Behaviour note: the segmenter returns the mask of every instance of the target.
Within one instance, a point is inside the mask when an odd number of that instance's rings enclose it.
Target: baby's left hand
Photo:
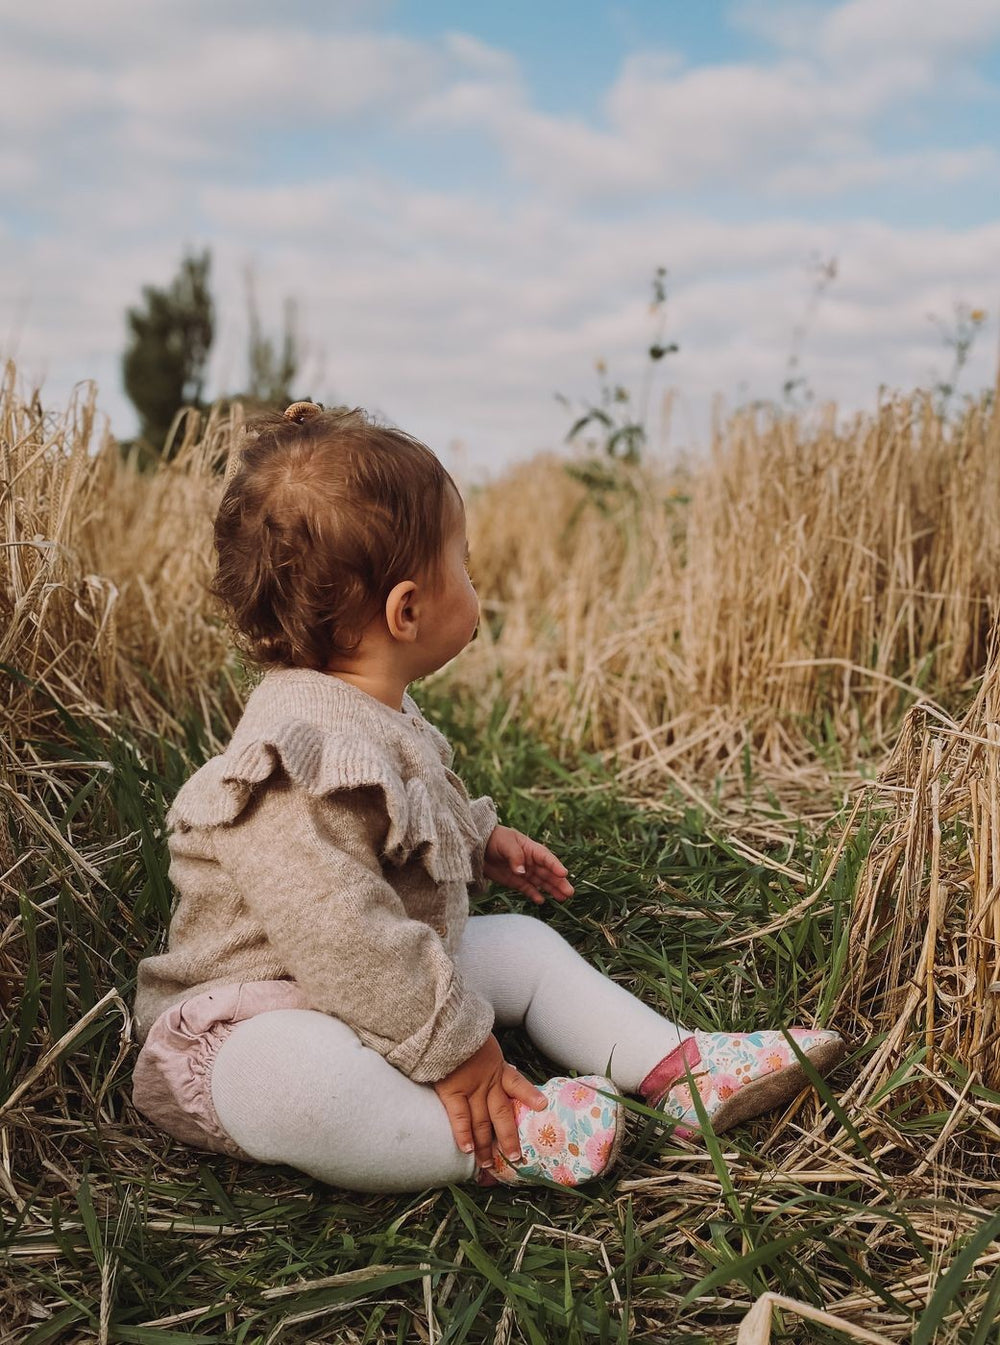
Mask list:
[[[524,893],[536,904],[543,904],[545,891],[557,901],[565,901],[575,890],[566,877],[568,870],[546,847],[515,830],[504,826],[497,826],[490,835],[485,851],[484,873],[490,880]]]

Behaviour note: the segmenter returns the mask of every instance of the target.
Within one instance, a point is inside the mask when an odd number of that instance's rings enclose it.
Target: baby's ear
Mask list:
[[[385,610],[386,623],[390,633],[395,639],[406,642],[411,642],[417,639],[418,621],[417,586],[414,581],[408,580],[395,585],[386,599]]]

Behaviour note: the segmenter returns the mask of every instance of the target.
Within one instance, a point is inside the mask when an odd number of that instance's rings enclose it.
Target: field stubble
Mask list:
[[[686,913],[716,929],[704,948],[742,978],[783,965],[805,1010],[852,1029],[860,1047],[845,1091],[799,1104],[761,1142],[668,1161],[654,1153],[615,1187],[611,1216],[595,1215],[587,1234],[619,1249],[600,1292],[616,1303],[637,1253],[656,1230],[656,1262],[680,1266],[677,1276],[646,1274],[632,1310],[634,1335],[704,1308],[720,1325],[678,1339],[732,1339],[734,1314],[758,1299],[739,1340],[767,1341],[776,1321],[802,1339],[981,1340],[1000,1300],[996,1154],[1000,1114],[1000,657],[992,633],[1000,568],[1000,420],[986,401],[946,425],[922,395],[893,401],[847,428],[742,416],[721,431],[707,460],[680,468],[624,467],[589,488],[556,456],[536,458],[468,496],[473,569],[485,610],[480,639],[427,692],[467,706],[496,762],[508,748],[512,725],[530,728],[558,760],[588,762],[623,805],[639,801],[689,846],[693,816],[753,890],[753,901]],[[93,1191],[66,1160],[37,1108],[55,1096],[60,1127],[72,1130],[83,1099],[137,1163],[134,1155],[109,1088],[131,1049],[127,1007],[114,990],[66,984],[59,916],[70,909],[152,932],[168,911],[155,818],[163,784],[138,743],[161,744],[179,779],[188,759],[219,749],[246,690],[224,623],[207,598],[212,517],[240,421],[190,422],[173,461],[139,475],[97,431],[93,393],[82,392],[63,415],[17,395],[12,367],[0,392],[0,662],[5,668],[0,765],[0,987],[8,1004],[33,1005],[4,1037],[18,1071],[5,1103],[0,1180],[23,1222],[19,1253],[28,1265],[48,1239],[72,1261],[65,1227],[41,1218],[11,1159],[11,1147],[67,1179],[93,1251]],[[128,785],[113,814],[122,834],[80,831],[108,762]],[[112,1010],[124,1014],[122,1036],[81,1071],[70,1060]],[[515,1298],[541,1270],[522,1270],[525,1249],[554,1232],[535,1221],[508,1276]],[[815,1258],[815,1276],[781,1278],[779,1257],[801,1241]],[[129,910],[108,878],[129,872],[130,856],[147,876]],[[656,966],[655,935],[628,941],[634,921],[607,939]],[[132,954],[110,946],[97,956],[112,984],[126,982]],[[102,1338],[143,1339],[141,1328],[110,1336],[104,1305],[113,1296],[103,1248],[100,1293]],[[449,1280],[434,1260],[409,1276],[424,1296]],[[224,1214],[234,1198],[202,1176]],[[683,865],[662,895],[683,898]],[[68,1106],[62,1056],[80,1097]],[[112,1166],[99,1192],[119,1196]],[[432,1300],[421,1333],[436,1339]],[[77,726],[93,735],[88,761]],[[761,1297],[776,1282],[793,1293]],[[541,786],[532,808],[551,807]]]

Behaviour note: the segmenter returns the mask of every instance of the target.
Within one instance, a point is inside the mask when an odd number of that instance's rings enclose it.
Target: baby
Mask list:
[[[375,425],[360,411],[336,412],[298,403],[258,421],[224,494],[214,526],[218,564],[214,585],[242,650],[264,670],[226,749],[187,779],[168,812],[170,878],[178,894],[165,952],[139,962],[134,1016],[141,1048],[134,1072],[134,1105],[161,1129],[192,1146],[252,1161],[291,1166],[329,1184],[359,1191],[413,1191],[463,1180],[580,1184],[610,1171],[623,1135],[622,1093],[636,1094],[690,1137],[699,1133],[699,1106],[717,1132],[792,1098],[807,1082],[802,1056],[822,1075],[840,1061],[845,1043],[831,1030],[694,1033],[668,1020],[589,965],[547,923],[520,913],[469,917],[468,892],[501,883],[539,904],[573,895],[566,868],[546,846],[502,824],[489,797],[468,798],[444,737],[424,719],[406,688],[455,657],[476,634],[480,608],[470,578],[464,502],[451,478],[428,447],[401,431]],[[547,1057],[575,1074],[535,1086],[504,1059],[494,1026],[521,1026]]]

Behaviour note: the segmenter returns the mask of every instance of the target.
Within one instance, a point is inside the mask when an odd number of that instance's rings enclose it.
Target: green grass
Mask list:
[[[358,1197],[323,1186],[290,1169],[247,1165],[190,1150],[155,1131],[130,1105],[130,1071],[136,1054],[114,997],[1,1114],[5,1261],[0,1275],[0,1341],[107,1342],[526,1342],[731,1341],[750,1304],[767,1289],[835,1313],[852,1297],[868,1301],[844,1315],[892,1340],[993,1342],[1000,1303],[1000,1263],[982,1264],[1000,1225],[987,1203],[907,1179],[944,1119],[915,1117],[904,1092],[886,1091],[887,1117],[904,1138],[890,1153],[874,1153],[868,1120],[839,1107],[837,1096],[874,1043],[859,1043],[837,1077],[774,1134],[777,1118],[763,1119],[698,1149],[673,1140],[638,1103],[632,1106],[630,1138],[614,1178],[581,1190],[449,1188],[400,1197]],[[616,795],[613,778],[592,758],[566,764],[507,721],[499,703],[478,730],[437,682],[416,692],[426,711],[451,738],[469,791],[492,793],[505,821],[547,842],[567,863],[578,893],[565,908],[550,902],[540,913],[596,965],[672,1017],[702,1028],[779,1026],[830,1012],[848,972],[846,932],[854,878],[870,837],[863,827],[844,854],[822,902],[781,930],[741,944],[729,941],[769,924],[801,900],[801,888],[767,863],[751,862],[677,799],[655,812],[639,811]],[[162,821],[166,803],[208,749],[198,721],[189,716],[183,742],[104,734],[66,718],[64,743],[34,746],[46,768],[30,774],[30,804],[52,831],[12,808],[6,824],[21,863],[5,883],[0,970],[10,1001],[0,1033],[0,1097],[10,1097],[50,1048],[113,988],[131,1008],[136,962],[159,948],[170,910]],[[791,826],[781,862],[819,881],[841,818],[816,835]],[[772,1340],[842,1342],[841,1331],[778,1313]],[[538,1078],[550,1068],[522,1036],[506,1033],[504,1050]],[[529,909],[515,894],[493,891],[479,910]]]

